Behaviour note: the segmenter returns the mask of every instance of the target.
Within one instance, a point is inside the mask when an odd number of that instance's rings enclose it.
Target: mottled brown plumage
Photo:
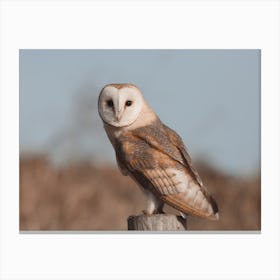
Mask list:
[[[197,172],[192,165],[190,158],[179,136],[172,130],[160,122],[160,120],[156,120],[153,124],[145,127],[138,128],[132,131],[126,131],[120,135],[116,142],[116,156],[119,162],[128,169],[131,175],[142,187],[147,189],[153,193],[163,201],[184,213],[190,213],[194,215],[211,219],[216,219],[215,215],[218,210],[215,202],[204,186]],[[189,178],[189,182],[190,188],[196,188],[196,195],[190,199],[185,191],[180,191],[177,187],[181,182],[174,179],[175,175],[170,174],[165,170],[173,168],[185,173]],[[196,198],[202,193],[208,203],[202,208],[194,203]],[[208,209],[209,204],[212,208]]]

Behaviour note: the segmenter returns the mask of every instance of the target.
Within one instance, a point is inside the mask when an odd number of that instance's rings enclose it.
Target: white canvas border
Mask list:
[[[1,194],[1,279],[279,279],[279,126],[279,1],[273,1],[150,1],[102,1],[11,1],[1,1]],[[69,48],[73,49],[132,48],[170,48],[195,49],[228,48],[233,49],[247,48],[262,49],[262,234],[225,234],[135,235],[119,234],[115,235],[93,234],[19,234],[18,181],[18,104],[18,50],[25,48]]]

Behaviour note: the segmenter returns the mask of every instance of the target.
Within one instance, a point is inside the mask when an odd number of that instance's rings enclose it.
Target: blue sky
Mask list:
[[[64,162],[80,159],[85,159],[114,162],[113,150],[102,128],[102,123],[97,112],[96,100],[100,90],[106,84],[127,82],[136,84],[141,90],[147,101],[164,123],[174,129],[180,134],[193,158],[206,160],[214,166],[232,174],[246,174],[258,171],[260,166],[260,50],[254,50],[20,50],[19,59],[20,73],[20,151],[27,153],[47,152],[53,161]]]

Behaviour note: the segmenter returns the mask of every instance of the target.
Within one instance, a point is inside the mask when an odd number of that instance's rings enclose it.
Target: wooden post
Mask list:
[[[128,217],[127,221],[128,223],[128,230],[150,231],[185,231],[187,228],[187,221],[180,216],[165,214],[155,214],[153,215],[146,215],[132,216]]]

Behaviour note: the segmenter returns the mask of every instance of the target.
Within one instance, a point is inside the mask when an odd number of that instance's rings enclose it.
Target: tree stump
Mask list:
[[[128,223],[128,230],[150,231],[185,231],[187,228],[187,223],[186,219],[185,219],[180,216],[165,214],[155,214],[153,215],[146,215],[132,216],[128,217],[127,221]]]

